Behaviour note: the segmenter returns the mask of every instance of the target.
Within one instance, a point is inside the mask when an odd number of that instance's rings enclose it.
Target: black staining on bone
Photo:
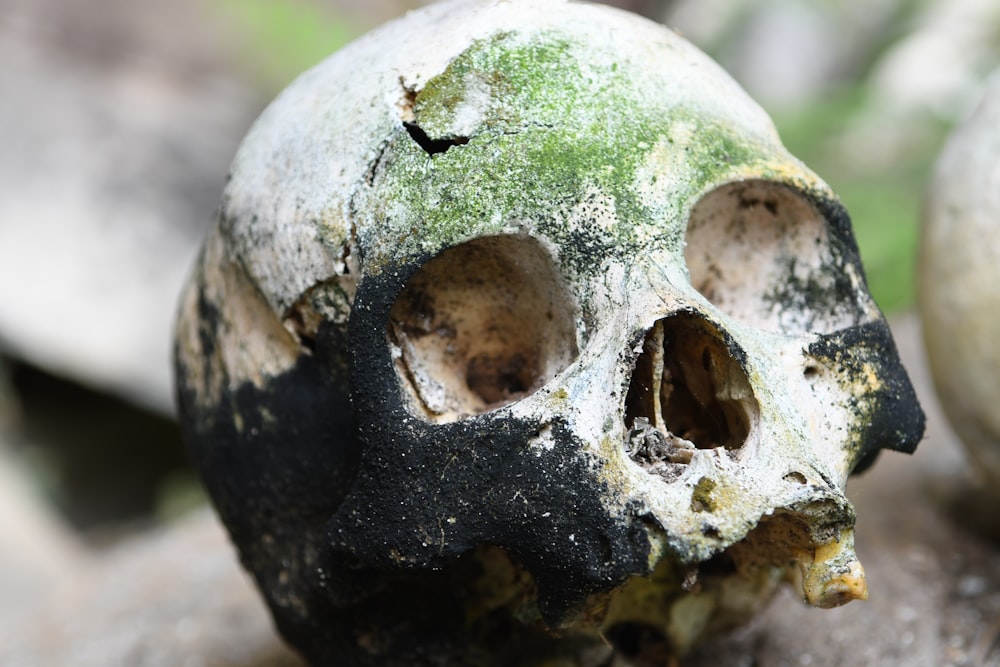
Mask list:
[[[872,467],[877,460],[881,452],[879,449],[875,449],[862,453],[851,471],[851,475],[858,475],[862,474]]]
[[[218,354],[216,338],[222,315],[218,308],[206,296],[203,282],[200,278],[197,297],[198,336],[201,353],[205,361],[203,382],[205,387],[212,386],[219,383],[224,379],[216,377],[214,370],[215,366],[210,361]],[[183,426],[185,421],[182,412],[180,421]],[[183,384],[178,379],[178,392]],[[178,368],[178,372],[184,369]]]
[[[881,448],[912,452],[923,433],[923,417],[908,379],[899,361],[888,327],[869,297],[858,251],[848,215],[841,204],[825,193],[798,190],[784,184],[761,181],[747,181],[725,185],[707,194],[694,208],[688,225],[685,255],[694,287],[723,312],[752,326],[790,335],[819,334],[820,340],[809,348],[803,378],[814,383],[831,371],[854,397],[848,409],[858,416],[859,432],[853,434],[855,472],[870,465]]]
[[[481,544],[497,545],[524,567],[537,585],[537,607],[552,627],[575,611],[589,595],[648,570],[649,542],[646,525],[609,512],[600,496],[610,492],[598,469],[581,453],[587,449],[560,420],[543,423],[512,416],[508,410],[497,410],[446,423],[431,423],[411,413],[386,341],[389,312],[418,264],[366,276],[360,284],[350,322],[352,397],[365,447],[354,490],[330,522],[331,560],[347,565],[332,585],[349,585],[356,567],[390,581],[402,571],[425,571],[445,568]],[[528,447],[544,431],[549,447]]]
[[[254,293],[243,274],[231,278],[248,292],[214,297],[204,275],[199,273],[196,299],[186,327],[196,327],[198,346],[174,353],[179,419],[190,456],[247,569],[253,573],[281,631],[292,641],[305,641],[310,636],[330,638],[348,624],[329,624],[327,595],[315,567],[315,555],[324,547],[326,523],[350,489],[361,453],[344,372],[335,361],[344,343],[342,329],[325,323],[312,330],[313,352],[300,354],[287,369],[274,376],[263,375],[258,382],[234,380],[223,359],[221,345],[239,346],[250,336],[261,334],[235,321],[233,300]]]
[[[805,191],[800,194],[818,213],[826,227],[830,262],[828,271],[832,274],[833,282],[818,289],[808,285],[804,286],[805,306],[816,312],[839,312],[850,316],[853,325],[863,322],[874,307],[868,294],[867,281],[849,214],[839,200],[824,193]]]
[[[594,190],[583,193],[582,197],[564,196],[553,213],[537,220],[539,234],[550,240],[559,250],[559,261],[564,270],[583,279],[605,271],[611,257],[628,265],[638,255],[645,252],[643,245],[635,239],[616,232],[610,233],[606,226],[609,221],[607,202],[601,192]],[[577,224],[567,225],[566,221],[572,219],[578,220]]]
[[[445,152],[454,146],[463,145],[469,143],[469,138],[460,136],[440,138],[436,139],[431,138],[427,134],[420,126],[415,123],[403,121],[403,125],[410,137],[429,155],[433,155]]]
[[[856,439],[858,443],[855,472],[859,472],[872,463],[879,450],[883,448],[912,454],[923,436],[925,419],[908,376],[900,361],[888,324],[880,319],[823,336],[806,350],[806,354],[816,362],[829,368],[848,382],[848,391],[853,392],[852,407],[862,417]]]
[[[317,355],[321,328],[326,327],[323,335],[331,349],[342,349],[347,346],[346,329],[346,320],[349,309],[350,298],[345,288],[345,282],[350,281],[347,255],[345,251],[343,273],[326,280],[321,281],[310,287],[288,308],[283,320],[284,329],[293,335],[302,353]],[[328,363],[337,367],[333,371],[340,376],[346,377],[347,368],[340,355],[327,354]]]
[[[350,489],[360,454],[346,383],[324,364],[324,354],[330,350],[322,329],[317,337],[317,355],[301,355],[291,369],[259,387],[247,382],[231,389],[225,377],[217,380],[218,400],[213,403],[189,384],[193,371],[177,361],[179,411],[190,453],[201,472],[203,481],[239,552],[242,563],[253,573],[282,633],[299,647],[348,640],[343,629],[351,626],[346,615],[338,624],[317,571],[313,556],[324,548],[326,523]],[[225,325],[213,318],[203,322],[209,328]]]
[[[822,273],[810,273],[804,277],[799,267],[800,259],[793,257],[783,258],[780,263],[782,279],[774,283],[771,289],[763,295],[763,301],[772,310],[778,310],[788,313],[799,313],[802,330],[823,332],[831,329],[830,321],[858,323],[865,317],[857,298],[857,288],[848,278],[842,265],[838,265],[836,254],[831,254],[831,267],[827,267]]]

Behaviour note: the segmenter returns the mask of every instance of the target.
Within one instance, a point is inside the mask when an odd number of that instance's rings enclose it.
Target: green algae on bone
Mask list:
[[[537,35],[527,42],[519,41],[518,33],[502,32],[487,39],[476,41],[450,64],[442,74],[430,80],[416,96],[413,108],[420,125],[432,136],[443,136],[451,131],[457,114],[465,104],[481,102],[470,98],[469,91],[484,90],[489,92],[489,108],[485,110],[484,129],[488,131],[511,131],[526,123],[546,125],[561,125],[571,120],[573,110],[587,92],[581,84],[578,60],[573,56],[574,44],[560,35]]]
[[[716,490],[716,482],[710,478],[702,476],[698,481],[693,490],[692,494],[691,505],[692,511],[699,512],[714,512],[718,509],[716,499],[713,492]]]
[[[683,236],[682,219],[690,202],[708,186],[772,156],[774,147],[742,139],[720,119],[702,117],[695,108],[669,104],[629,74],[634,68],[611,59],[598,66],[582,58],[589,48],[556,34],[542,33],[526,37],[513,33],[502,33],[475,43],[415,94],[413,122],[432,140],[462,138],[461,144],[429,156],[401,128],[395,133],[374,184],[377,226],[392,232],[381,237],[393,241],[391,246],[367,248],[372,269],[398,258],[429,254],[472,237],[521,229],[534,230],[577,255],[561,259],[576,270],[599,269],[598,257],[641,251],[650,241],[679,255]],[[658,153],[672,154],[667,164],[681,167],[661,174]],[[595,196],[604,198],[609,206],[596,206]]]

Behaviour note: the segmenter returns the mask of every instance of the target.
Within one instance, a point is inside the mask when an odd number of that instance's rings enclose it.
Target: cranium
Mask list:
[[[938,158],[925,200],[919,267],[919,302],[923,334],[936,391],[953,430],[959,435],[979,476],[986,482],[987,488],[996,491],[1000,476],[1000,414],[996,408],[1000,397],[1000,350],[996,342],[1000,332],[997,310],[1000,305],[1000,197],[996,186],[1000,175],[1000,70],[990,77],[984,96],[975,113],[953,132]]]
[[[624,664],[642,664],[749,616],[790,572],[811,604],[826,607],[865,596],[864,575],[853,551],[854,512],[843,491],[848,475],[884,448],[912,452],[922,432],[923,419],[883,318],[867,291],[847,215],[827,186],[784,150],[767,116],[715,64],[670,31],[626,13],[593,4],[515,1],[449,2],[416,12],[363,38],[299,78],[267,109],[242,144],[226,187],[218,227],[210,235],[182,304],[177,346],[180,407],[192,450],[214,502],[285,637],[316,664],[605,664],[613,651]]]

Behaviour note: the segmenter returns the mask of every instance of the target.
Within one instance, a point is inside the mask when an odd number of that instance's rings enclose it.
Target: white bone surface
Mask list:
[[[954,132],[939,158],[925,204],[919,267],[919,302],[931,368],[940,399],[951,423],[988,479],[1000,480],[1000,319],[1000,73],[996,73],[975,114]]]

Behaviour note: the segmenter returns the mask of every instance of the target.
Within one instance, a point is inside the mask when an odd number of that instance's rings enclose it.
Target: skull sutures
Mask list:
[[[863,573],[852,549],[854,513],[842,490],[849,474],[885,448],[911,452],[921,435],[923,419],[883,318],[867,293],[848,218],[829,188],[785,151],[765,114],[710,60],[662,26],[596,4],[515,1],[451,2],[424,9],[368,35],[299,78],[264,112],[236,155],[219,216],[182,303],[177,346],[180,410],[193,453],[213,500],[285,637],[317,664],[605,664],[611,653],[637,664],[661,652],[681,653],[701,637],[747,618],[791,572],[812,605],[831,606],[866,595]]]

